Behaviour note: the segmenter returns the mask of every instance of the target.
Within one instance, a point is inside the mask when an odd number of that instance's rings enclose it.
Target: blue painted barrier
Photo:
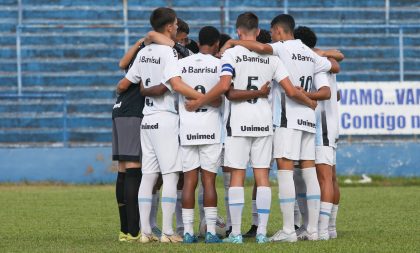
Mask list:
[[[88,148],[33,148],[11,149],[0,149],[0,182],[39,181],[58,181],[68,183],[110,183],[115,180],[116,164],[111,161],[111,147],[90,147]],[[420,176],[420,141],[410,141],[402,142],[398,142],[362,143],[350,143],[344,142],[339,144],[339,148],[337,154],[337,170],[340,175],[369,174],[375,174],[387,176],[404,176],[402,177]],[[251,176],[251,170],[248,170],[248,176]],[[275,175],[275,169],[271,174]]]

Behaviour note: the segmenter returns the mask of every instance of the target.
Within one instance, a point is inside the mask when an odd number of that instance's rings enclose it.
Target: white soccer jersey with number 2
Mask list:
[[[163,84],[169,89],[164,95],[156,97],[146,97],[143,112],[144,115],[148,115],[163,111],[177,113],[174,94],[171,86],[168,82],[168,80],[176,76],[180,76],[178,69],[178,56],[175,50],[168,46],[152,44],[147,46],[139,52],[132,66],[126,75],[126,78],[133,83],[138,83],[142,80],[144,87],[147,88],[158,85]]]
[[[282,41],[271,44],[273,50],[273,54],[279,57],[283,62],[289,74],[289,78],[294,86],[300,86],[309,92],[311,89],[313,84],[314,74],[321,72],[328,72],[331,68],[331,63],[326,59],[319,56],[299,40],[288,40],[286,41]],[[315,133],[315,128],[316,124],[315,119],[315,114],[313,110],[305,105],[296,102],[285,95],[284,90],[280,87],[275,87],[273,91],[273,106],[274,110],[273,115],[273,124],[277,127],[282,127],[300,130],[312,133]]]
[[[187,112],[184,106],[186,99],[185,97],[180,95],[179,100],[180,128],[180,135],[181,145],[199,145],[221,143],[221,123],[222,125],[221,109],[210,106],[204,106],[193,112]],[[220,74],[220,60],[210,55],[199,53],[179,60],[179,69],[183,81],[198,91],[204,94],[210,90],[219,82]]]
[[[286,69],[278,57],[266,55],[260,55],[241,46],[236,47],[226,50],[222,58],[222,75],[232,75],[235,89],[244,90],[258,90],[267,82],[274,80],[278,82],[282,80],[288,76]],[[256,98],[245,101],[230,101],[230,109],[226,127],[228,136],[246,136],[255,137],[272,135],[272,112],[270,104],[267,98]]]

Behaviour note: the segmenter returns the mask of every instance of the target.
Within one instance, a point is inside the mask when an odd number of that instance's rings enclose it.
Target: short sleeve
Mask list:
[[[234,61],[235,61],[234,58],[231,53],[231,50],[227,50],[223,55],[221,59],[221,63],[222,67],[220,76],[224,76],[227,75],[231,76],[235,76]]]
[[[325,72],[320,72],[316,74],[315,73],[314,80],[314,85],[316,89],[317,90],[318,90],[322,87],[327,86],[325,87],[330,87],[328,79],[328,74]]]
[[[276,66],[275,72],[273,78],[275,81],[279,82],[289,76],[289,74],[282,61],[278,58],[277,58],[278,60]]]
[[[283,46],[283,42],[280,41],[275,43],[269,44],[272,48],[273,54],[273,55],[281,57],[280,56],[280,51],[281,51]]]
[[[169,84],[166,83],[172,78],[178,76],[180,76],[180,72],[178,63],[178,59],[177,52],[173,49],[169,47],[167,47],[167,53],[165,49],[165,52],[163,58],[164,59],[163,66],[163,77],[161,83],[165,84],[171,91],[171,88]]]
[[[319,56],[318,54],[314,53],[315,61],[315,70],[314,72],[315,74],[321,72],[327,72],[331,70],[331,63],[327,58]]]
[[[137,54],[137,55],[132,65],[126,74],[125,77],[127,79],[132,83],[139,83],[141,79],[140,72],[140,62],[139,57],[140,59],[140,54]]]

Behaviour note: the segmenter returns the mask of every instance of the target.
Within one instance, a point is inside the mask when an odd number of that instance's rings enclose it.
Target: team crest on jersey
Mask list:
[[[311,56],[306,56],[299,54],[297,54],[297,55],[293,53],[292,56],[292,60],[305,61],[315,62],[314,58],[310,57]]]

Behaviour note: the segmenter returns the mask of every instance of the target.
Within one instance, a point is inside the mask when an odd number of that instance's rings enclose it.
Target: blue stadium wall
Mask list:
[[[86,148],[36,148],[14,149],[0,149],[0,182],[18,182],[25,181],[29,182],[48,181],[71,183],[110,183],[114,181],[116,176],[116,164],[111,161],[111,147],[88,147]],[[340,143],[337,155],[337,170],[340,175],[376,174],[387,176],[401,176],[405,177],[416,176],[420,176],[420,145],[416,141],[411,142],[403,142],[397,143],[393,142],[371,143]],[[249,170],[248,177],[252,171]]]

